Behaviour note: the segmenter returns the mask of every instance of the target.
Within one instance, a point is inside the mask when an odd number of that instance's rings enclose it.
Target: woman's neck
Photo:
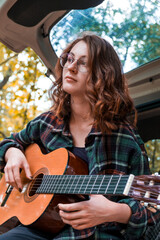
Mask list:
[[[75,99],[71,101],[71,115],[69,125],[71,134],[72,134],[74,146],[79,147],[84,147],[85,145],[85,140],[87,136],[91,130],[94,120],[92,115],[91,110],[89,103],[85,99],[81,98],[81,99],[75,101]]]
[[[71,116],[70,121],[75,122],[90,122],[90,124],[93,123],[93,117],[89,103],[84,99],[80,98],[82,99],[72,99],[71,102]]]

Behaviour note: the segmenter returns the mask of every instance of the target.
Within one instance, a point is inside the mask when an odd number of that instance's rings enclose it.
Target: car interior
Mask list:
[[[49,33],[51,26],[55,25],[58,21],[72,9],[82,9],[86,8],[93,7],[101,3],[104,0],[93,0],[87,1],[83,0],[77,2],[72,0],[66,1],[61,0],[54,2],[50,0],[44,1],[35,0],[37,1],[28,0],[30,1],[20,0],[10,0],[8,1],[0,1],[0,20],[1,24],[0,31],[0,41],[9,48],[15,52],[20,52],[24,50],[28,46],[32,48],[42,60],[47,67],[48,68],[48,72],[53,74],[54,70],[54,66],[57,60],[57,56],[53,50],[49,40]]]
[[[74,14],[83,16],[82,21],[86,18],[88,18],[88,14],[87,10],[105,6],[106,8],[107,1],[99,0],[93,0],[87,1],[83,0],[78,2],[72,0],[64,1],[62,0],[54,2],[49,0],[44,1],[36,0],[4,0],[0,2],[0,20],[1,24],[0,31],[0,41],[11,50],[17,53],[22,52],[28,46],[32,48],[41,59],[47,68],[47,76],[54,75],[54,67],[58,57],[58,52],[54,45],[60,30],[53,30],[56,28],[64,31],[63,27],[67,28],[67,24],[73,24],[75,20],[70,19]],[[151,140],[160,138],[160,126],[159,122],[160,118],[160,65],[159,51],[158,54],[151,58],[150,61],[145,61],[142,64],[126,69],[125,74],[128,80],[129,89],[131,95],[134,100],[138,113],[138,130],[142,138],[145,143]],[[91,29],[84,26],[80,27],[80,31]],[[159,37],[157,32],[154,38]],[[157,17],[157,25],[159,22],[159,17]],[[159,4],[156,9],[160,9]]]
[[[57,1],[49,0],[0,0],[0,42],[16,53],[20,53],[28,47],[32,48],[42,61],[46,68],[46,77],[54,77],[54,67],[59,56],[62,50],[60,45],[66,45],[68,41],[72,40],[70,35],[74,36],[83,31],[95,31],[100,23],[99,31],[99,35],[110,41],[115,47],[123,61],[126,60],[124,67],[124,72],[127,79],[130,93],[134,101],[138,114],[138,121],[137,125],[138,131],[145,144],[151,166],[152,173],[160,173],[160,80],[160,16],[159,18],[160,5],[160,1],[147,1],[146,5],[136,0],[132,4],[130,0],[125,0],[123,3],[115,0],[83,0],[79,1],[71,0],[66,1],[62,0]],[[146,51],[141,61],[136,62],[138,50],[140,55]],[[154,168],[152,169],[153,155],[156,151],[156,159]],[[127,48],[121,49],[125,40]],[[142,42],[140,32],[142,31],[144,37]],[[149,32],[149,28],[153,28],[153,32]],[[144,48],[147,42],[151,44]],[[134,31],[139,27],[139,32]],[[68,40],[64,39],[68,34]],[[143,24],[146,20],[145,28]],[[129,13],[132,18],[128,17]],[[141,47],[143,51],[140,52]]]
[[[79,26],[80,31],[90,30],[89,27],[82,24],[85,19],[89,18],[88,8],[91,9],[109,7],[107,1],[99,0],[93,0],[87,1],[83,0],[78,2],[72,0],[64,1],[62,0],[54,2],[49,0],[44,1],[36,0],[4,0],[0,2],[0,20],[1,24],[0,31],[0,41],[11,50],[18,53],[23,51],[28,46],[32,48],[41,59],[47,68],[47,76],[54,75],[54,67],[59,54],[55,47],[58,40],[59,32],[65,32],[65,28],[72,32],[68,27],[68,25],[73,25],[77,18],[79,13],[80,17],[80,23],[84,26]],[[138,130],[142,138],[145,143],[151,140],[160,138],[160,126],[159,122],[160,118],[160,59],[160,54],[158,50],[155,56],[141,64],[138,64],[125,70],[125,74],[127,78],[131,96],[134,100],[138,113]],[[159,24],[159,17],[156,18],[157,24]],[[155,39],[159,37],[157,32],[155,35]],[[118,20],[119,21],[124,16],[120,16]],[[159,3],[156,10],[160,9]],[[108,35],[111,36],[110,31]],[[116,7],[117,2],[115,2]],[[91,21],[87,23],[90,24]]]

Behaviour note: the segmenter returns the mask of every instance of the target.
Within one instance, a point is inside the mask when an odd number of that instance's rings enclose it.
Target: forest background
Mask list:
[[[103,6],[99,6],[98,8],[85,10],[85,12],[80,10],[71,12],[68,17],[63,20],[51,30],[50,36],[51,42],[58,54],[66,44],[72,40],[76,35],[84,30],[92,31],[103,37],[110,39],[121,59],[123,65],[126,70],[129,63],[131,69],[155,58],[160,55],[160,22],[158,12],[160,9],[160,4],[158,0],[154,0],[130,1],[130,11],[112,5],[111,0],[105,0]],[[25,127],[28,121],[29,121],[42,112],[49,109],[50,103],[47,92],[51,84],[50,79],[45,76],[46,69],[45,67],[39,58],[31,48],[27,48],[22,52],[18,54],[11,51],[0,42],[0,140],[10,135],[10,133],[19,131]],[[149,158],[152,172],[158,172],[160,169],[160,139],[154,139],[145,144]]]

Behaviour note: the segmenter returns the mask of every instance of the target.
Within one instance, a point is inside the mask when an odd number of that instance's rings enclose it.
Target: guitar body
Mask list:
[[[31,181],[27,179],[23,170],[22,169],[21,176],[22,181],[23,185],[23,188],[21,193],[14,188],[12,190],[4,204],[4,200],[6,196],[6,192],[9,185],[5,183],[4,175],[0,182],[0,233],[7,231],[16,226],[20,222],[25,225],[29,225],[29,226],[41,231],[53,234],[57,234],[65,225],[62,221],[59,215],[59,210],[57,206],[58,203],[68,203],[80,201],[85,200],[84,196],[80,195],[74,195],[42,194],[36,194],[35,187],[39,180],[44,175],[88,175],[88,168],[86,163],[79,158],[75,157],[74,155],[63,148],[58,149],[48,154],[43,154],[37,144],[31,144],[26,150],[25,154],[27,158],[31,171],[34,180]]]
[[[22,192],[21,192],[5,183],[5,176],[3,176],[0,182],[0,233],[5,232],[14,227],[21,222],[22,224],[54,236],[59,232],[60,232],[65,225],[62,221],[59,215],[58,203],[69,203],[86,200],[85,195],[94,194],[129,196],[143,202],[155,205],[160,206],[160,176],[144,175],[139,176],[129,175],[88,175],[88,168],[86,163],[69,152],[64,148],[58,149],[48,154],[43,154],[37,144],[31,144],[26,150],[25,154],[30,167],[33,179],[31,180],[27,179],[23,170],[21,172],[21,176],[23,187]]]

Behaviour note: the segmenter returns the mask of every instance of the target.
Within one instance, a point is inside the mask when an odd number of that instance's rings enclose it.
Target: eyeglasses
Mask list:
[[[63,53],[60,57],[60,63],[63,68],[68,68],[68,66],[72,64],[76,61],[76,65],[77,69],[79,72],[84,72],[82,73],[88,72],[88,68],[87,63],[83,58],[77,59],[75,59],[71,53]]]

